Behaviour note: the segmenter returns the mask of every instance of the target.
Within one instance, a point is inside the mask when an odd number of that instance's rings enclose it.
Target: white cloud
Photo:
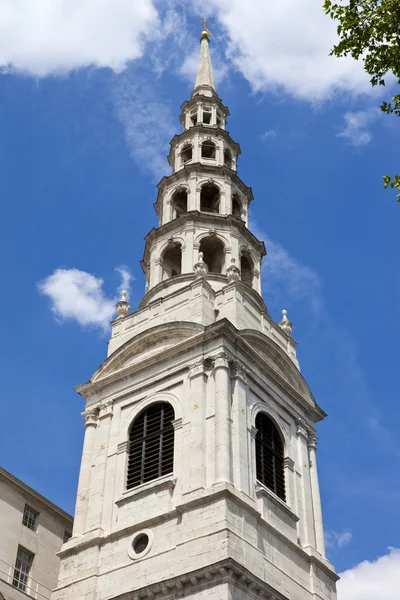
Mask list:
[[[340,549],[351,541],[353,537],[351,531],[345,530],[341,532],[337,532],[332,530],[325,532],[325,541],[327,548],[334,549]]]
[[[0,4],[0,65],[38,76],[43,76],[56,72],[64,72],[84,66],[109,67],[116,70],[122,70],[128,61],[142,56],[146,37],[159,35],[159,24],[157,11],[151,0],[143,0],[136,2],[129,0],[53,0],[2,0]]]
[[[127,71],[120,75],[114,89],[113,97],[117,115],[124,127],[126,141],[133,159],[143,170],[148,172],[158,179],[170,172],[166,156],[169,151],[169,143],[178,128],[173,124],[178,119],[173,117],[172,113],[167,103],[157,100],[158,96],[157,92],[153,86],[146,82],[134,72]]]
[[[103,287],[104,280],[86,272],[75,269],[56,269],[54,273],[38,283],[38,290],[51,300],[51,309],[57,319],[75,321],[82,326],[100,327],[103,331],[107,329],[115,311],[115,305],[117,298],[108,298],[104,292]],[[122,283],[128,290],[131,277],[126,267],[118,267],[117,270],[122,277]]]
[[[338,133],[336,137],[344,137],[351,145],[359,147],[367,144],[372,140],[372,135],[368,128],[378,117],[381,112],[377,109],[364,110],[366,111],[349,112],[345,113],[344,118],[345,124],[343,130]]]
[[[349,57],[340,59],[328,55],[336,39],[336,24],[323,12],[321,0],[281,0],[277,2],[270,0],[211,0],[211,7],[226,30],[228,37],[228,53],[234,64],[248,80],[254,90],[278,89],[282,87],[285,91],[299,98],[314,101],[328,98],[337,90],[349,91],[353,93],[372,92],[368,77],[360,64]]]
[[[270,138],[276,138],[277,134],[275,129],[270,129],[266,131],[259,136],[262,141],[264,141]]]
[[[341,578],[337,585],[338,593],[338,600],[398,600],[399,596],[400,582],[400,549],[393,548],[389,548],[389,553],[372,562],[365,561],[346,571],[340,574]]]

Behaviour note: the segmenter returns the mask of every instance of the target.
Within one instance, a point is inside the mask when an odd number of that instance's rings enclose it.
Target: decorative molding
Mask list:
[[[302,419],[298,419],[297,422],[297,434],[298,436],[302,436],[306,441],[308,441],[309,431],[305,423]]]
[[[248,385],[248,380],[249,370],[245,367],[243,363],[239,361],[235,361],[232,366],[232,378],[241,380],[245,385]]]
[[[293,460],[289,457],[288,456],[284,458],[284,467],[286,467],[293,472],[294,472],[295,464]]]
[[[229,369],[230,367],[229,359],[227,354],[223,352],[221,352],[214,357],[214,370],[220,368],[222,368]]]
[[[250,431],[250,435],[251,435],[253,439],[255,439],[258,432],[258,429],[254,426],[253,426],[248,430]]]
[[[99,407],[99,419],[102,419],[108,417],[112,417],[113,413],[113,400],[109,400],[105,402]]]
[[[204,373],[204,359],[202,358],[196,361],[189,367],[189,371],[188,376],[190,379]]]
[[[308,448],[313,450],[316,451],[317,444],[318,440],[318,437],[313,433],[309,433],[308,442]]]
[[[204,567],[193,572],[185,574],[132,591],[116,596],[113,600],[155,600],[167,600],[184,596],[194,595],[202,589],[216,586],[221,584],[228,583],[238,587],[252,599],[275,600],[288,600],[270,585],[257,577],[232,559],[228,558],[210,566]]]
[[[125,442],[122,442],[117,445],[117,454],[128,452],[129,446],[129,442],[127,441],[123,441]]]
[[[85,423],[85,427],[91,426],[95,426],[96,427],[98,423],[98,409],[97,407],[95,408],[91,408],[87,409],[82,413],[80,414],[84,417]]]

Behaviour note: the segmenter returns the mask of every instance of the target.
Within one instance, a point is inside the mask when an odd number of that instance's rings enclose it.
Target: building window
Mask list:
[[[71,538],[72,537],[72,533],[69,531],[65,531],[64,534],[63,539],[63,543],[64,543],[68,542]]]
[[[201,189],[200,198],[200,211],[205,212],[219,213],[220,191],[218,187],[213,184],[204,184]]]
[[[216,157],[216,147],[215,143],[210,140],[207,140],[202,143],[201,148],[201,154],[202,158],[211,159],[215,159]]]
[[[211,109],[204,109],[203,112],[203,124],[211,124],[212,116],[212,114]]]
[[[256,439],[256,472],[257,480],[275,493],[280,498],[284,501],[286,500],[284,472],[284,447],[280,432],[270,418],[265,413],[258,413],[256,420],[255,426],[257,430]]]
[[[37,521],[38,513],[31,508],[27,505],[25,505],[22,522],[23,525],[34,531],[36,530],[36,525]]]
[[[181,151],[181,157],[183,164],[192,160],[193,150],[191,145],[189,144],[185,144]]]
[[[201,240],[199,248],[199,252],[203,252],[203,259],[207,266],[210,273],[214,273],[221,274],[222,272],[225,261],[225,248],[223,242],[214,235],[211,235]]]
[[[173,425],[174,411],[171,405],[167,403],[157,403],[151,405],[137,417],[130,428],[129,441],[129,451],[127,481],[127,490],[173,472],[174,438],[174,429]]]
[[[13,578],[12,585],[22,591],[26,590],[28,583],[29,573],[31,569],[33,561],[34,554],[23,548],[24,547],[19,546],[18,549]]]

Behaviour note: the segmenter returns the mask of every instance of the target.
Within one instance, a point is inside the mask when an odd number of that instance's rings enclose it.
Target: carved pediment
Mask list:
[[[258,354],[260,358],[273,368],[284,379],[302,395],[307,400],[314,405],[315,401],[309,387],[300,372],[286,353],[272,340],[265,335],[254,330],[244,330],[241,333],[243,339],[248,343],[252,350]]]
[[[170,322],[145,331],[134,337],[129,340],[106,359],[92,377],[91,382],[93,383],[108,377],[113,374],[122,371],[151,357],[157,357],[162,353],[182,342],[204,331],[204,326],[195,323],[185,322]]]

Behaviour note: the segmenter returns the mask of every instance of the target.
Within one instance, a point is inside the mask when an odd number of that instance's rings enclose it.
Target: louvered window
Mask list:
[[[129,452],[127,482],[127,490],[142,484],[173,472],[174,438],[174,429],[173,425],[174,411],[171,405],[167,403],[158,403],[151,405],[138,416],[131,426],[129,437]]]
[[[285,490],[284,467],[284,447],[280,433],[275,425],[269,417],[262,413],[258,413],[255,425],[257,430],[256,439],[256,470],[257,480],[271,490],[280,498],[285,501],[286,497]]]

